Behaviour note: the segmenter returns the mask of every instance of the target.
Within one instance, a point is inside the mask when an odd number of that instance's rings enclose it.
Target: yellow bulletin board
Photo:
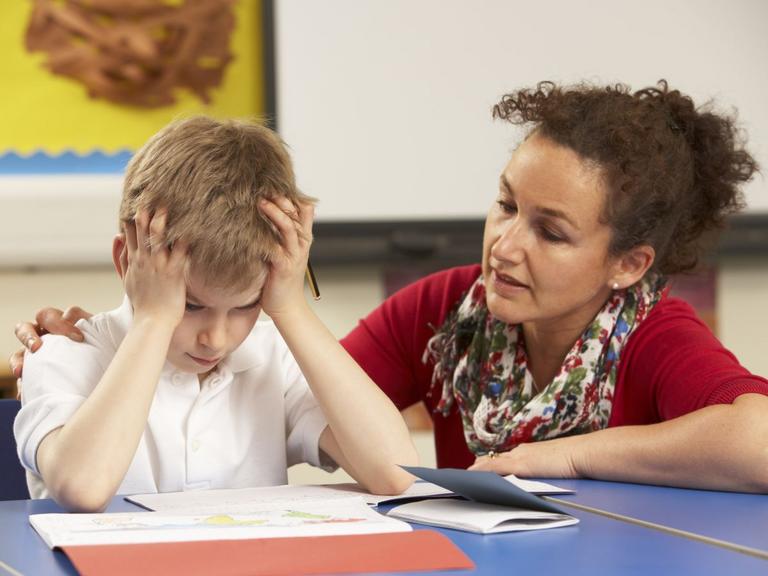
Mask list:
[[[66,152],[73,152],[78,155],[105,154],[135,150],[152,134],[171,120],[181,115],[201,113],[217,116],[260,117],[265,116],[265,82],[264,77],[262,3],[258,0],[238,0],[232,7],[236,25],[230,36],[230,47],[233,58],[224,70],[220,84],[209,92],[210,100],[207,104],[192,92],[181,88],[174,91],[175,104],[152,108],[116,104],[106,99],[90,97],[86,86],[71,78],[54,74],[46,68],[46,53],[30,52],[25,46],[25,38],[34,3],[28,0],[4,0],[0,9],[0,167],[2,173],[2,156],[11,153],[22,156],[37,154],[56,156]],[[182,5],[185,0],[157,0],[169,4]]]
[[[195,114],[268,119],[272,105],[272,0],[0,0],[0,268],[63,266],[109,266],[109,247],[116,228],[116,216],[122,189],[122,174],[131,155],[152,135],[174,118]],[[109,50],[129,29],[136,31],[132,41],[149,38],[154,59],[130,59],[129,54]],[[128,67],[147,82],[132,84],[119,75],[105,76],[105,61]],[[160,18],[174,19],[170,25],[156,25]],[[60,68],[73,63],[74,53],[78,69]],[[92,83],[93,78],[110,80],[100,85]],[[117,16],[103,16],[105,7]]]

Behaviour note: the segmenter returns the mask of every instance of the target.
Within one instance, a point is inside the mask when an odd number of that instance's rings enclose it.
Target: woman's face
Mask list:
[[[606,194],[599,169],[582,160],[574,151],[534,134],[515,151],[501,176],[498,196],[486,219],[483,250],[483,270],[489,310],[497,318],[510,323],[531,323],[542,329],[568,330],[583,329],[601,308],[609,295],[614,262],[607,254],[612,230],[599,221]]]

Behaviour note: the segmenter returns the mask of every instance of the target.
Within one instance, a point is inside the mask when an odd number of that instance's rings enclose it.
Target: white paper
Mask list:
[[[446,499],[426,500],[400,505],[389,511],[388,515],[410,521],[426,524],[485,534],[513,531],[538,530],[572,525],[578,523],[578,519],[568,515],[528,510],[511,507],[486,504],[464,500]]]
[[[450,491],[434,484],[426,482],[416,482],[408,490],[397,496],[374,495],[364,491],[357,483],[348,483],[324,485],[289,485],[235,489],[225,489],[137,495],[130,496],[125,499],[147,509],[160,512],[192,512],[216,510],[223,511],[238,509],[244,505],[255,505],[280,501],[291,502],[310,502],[321,499],[346,498],[352,496],[361,496],[370,506],[407,499],[426,498],[450,495]],[[504,478],[522,489],[535,494],[552,494],[571,493],[572,491],[542,482],[523,480],[511,475]]]
[[[158,493],[128,496],[127,500],[150,510],[161,512],[184,512],[189,513],[209,511],[213,509],[221,511],[240,510],[244,506],[255,506],[279,502],[296,505],[306,503],[312,503],[318,500],[347,499],[351,496],[364,496],[358,492],[334,489],[330,486],[296,486],[282,485],[276,486],[230,489],[198,490],[167,493]]]
[[[359,496],[324,500],[251,504],[228,512],[193,514],[173,514],[152,512],[85,514],[39,514],[30,516],[30,523],[51,548],[64,546],[85,545],[144,543],[267,538],[405,532],[413,530],[407,523],[384,516],[373,510]]]
[[[509,482],[526,491],[533,494],[540,495],[565,494],[574,493],[575,490],[563,488],[547,483],[539,481],[527,480],[516,477],[513,473],[504,477]]]

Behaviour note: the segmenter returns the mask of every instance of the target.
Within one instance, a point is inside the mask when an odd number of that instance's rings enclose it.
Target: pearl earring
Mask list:
[[[618,290],[619,289],[619,285],[618,282],[614,282],[612,286],[613,291],[614,290]]]

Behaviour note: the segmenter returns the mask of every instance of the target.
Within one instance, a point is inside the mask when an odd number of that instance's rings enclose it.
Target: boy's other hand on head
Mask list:
[[[295,205],[285,197],[269,200],[261,200],[260,211],[273,223],[281,238],[280,247],[276,255],[269,264],[269,273],[261,300],[263,309],[271,318],[296,308],[296,303],[304,303],[304,280],[312,238],[312,228],[314,208],[310,203]]]
[[[145,211],[139,211],[134,221],[126,225],[125,244],[120,255],[120,266],[126,292],[133,307],[135,321],[150,319],[156,321],[167,322],[175,328],[184,316],[186,297],[185,271],[187,259],[187,245],[182,241],[178,241],[171,248],[165,240],[166,210],[160,208],[151,216]]]

